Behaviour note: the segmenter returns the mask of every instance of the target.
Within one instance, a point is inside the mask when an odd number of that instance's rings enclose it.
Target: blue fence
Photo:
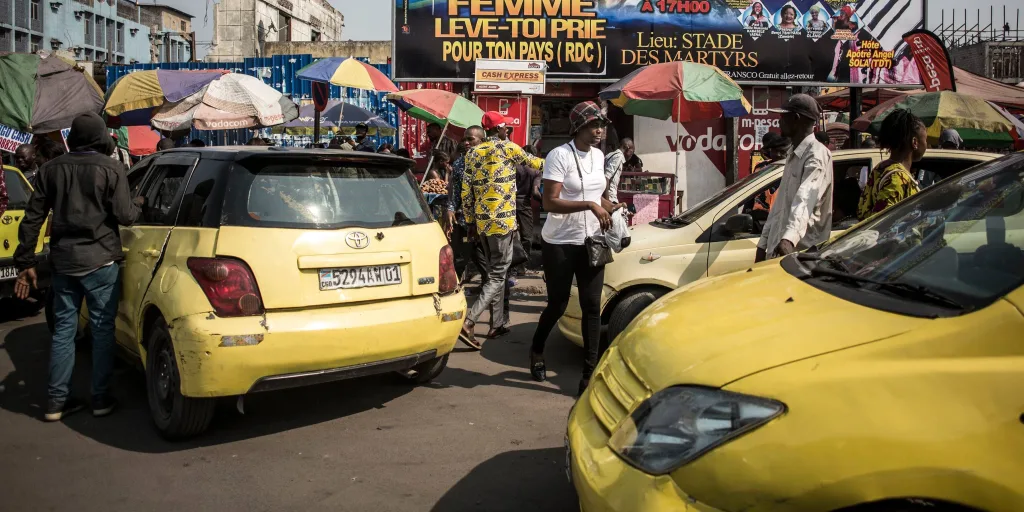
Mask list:
[[[106,67],[106,85],[108,89],[119,78],[134,71],[155,70],[191,70],[222,69],[237,73],[242,73],[259,78],[267,84],[289,96],[299,105],[312,102],[311,81],[297,79],[297,71],[315,60],[308,54],[280,55],[263,58],[246,58],[243,62],[225,63],[192,62],[144,64]],[[384,94],[355,89],[330,86],[330,98],[342,100],[373,112],[395,127],[399,126],[398,108],[384,99]],[[245,144],[255,132],[246,129],[238,130],[203,131],[193,129],[190,138],[203,140],[209,145],[226,145]],[[262,129],[261,136],[274,138],[281,146],[303,145],[311,141],[310,137],[271,134],[271,129]],[[387,76],[391,73],[390,64],[376,64],[375,67]],[[395,136],[379,137],[378,144],[395,143]]]

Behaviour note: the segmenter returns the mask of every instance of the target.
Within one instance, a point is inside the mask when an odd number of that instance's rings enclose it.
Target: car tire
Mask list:
[[[666,293],[664,290],[650,289],[632,292],[622,299],[614,308],[609,321],[608,326],[607,335],[609,343],[613,342],[618,335],[628,326],[630,322],[638,316],[641,312],[658,298]]]
[[[429,360],[414,366],[408,371],[403,374],[408,380],[416,384],[425,384],[431,381],[442,373],[446,367],[449,357],[449,353],[445,355]]]
[[[201,433],[207,429],[214,415],[216,400],[209,398],[195,398],[182,396],[180,386],[180,376],[170,334],[163,319],[158,319],[149,332],[147,348],[146,382],[148,403],[152,418],[159,433],[165,438],[173,440],[187,438]]]

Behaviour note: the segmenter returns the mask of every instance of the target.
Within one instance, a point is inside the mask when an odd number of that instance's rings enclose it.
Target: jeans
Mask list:
[[[604,267],[591,267],[585,245],[565,245],[543,242],[543,266],[547,281],[548,303],[540,317],[532,344],[532,351],[537,354],[543,354],[547,338],[567,308],[574,275],[579,289],[579,298],[582,314],[582,331],[585,353],[582,378],[589,379],[603,351],[600,338],[601,326],[600,302],[604,279]]]
[[[491,324],[493,328],[504,326],[508,323],[507,311],[503,306],[506,299],[507,279],[513,254],[512,237],[517,235],[514,231],[504,235],[493,235],[481,236],[480,245],[484,258],[484,279],[481,288],[481,294],[468,313],[468,320],[475,324],[485,309],[489,309],[492,313]]]
[[[63,401],[67,400],[75,359],[75,339],[78,326],[80,306],[84,297],[87,306],[92,337],[92,396],[97,397],[106,395],[113,371],[115,354],[114,325],[120,294],[120,265],[112,264],[98,269],[87,275],[78,277],[55,273],[52,277],[55,325],[51,348],[48,393],[50,400]]]

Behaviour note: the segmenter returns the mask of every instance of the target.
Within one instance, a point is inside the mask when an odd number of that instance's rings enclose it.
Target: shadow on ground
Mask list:
[[[565,474],[565,451],[561,448],[513,451],[500,454],[477,466],[445,493],[431,510],[435,512],[450,512],[470,510],[503,511],[571,511],[579,508],[575,493]]]

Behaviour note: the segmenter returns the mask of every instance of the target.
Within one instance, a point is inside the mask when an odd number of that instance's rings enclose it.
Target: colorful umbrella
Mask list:
[[[116,136],[116,141],[118,146],[129,151],[132,156],[143,156],[151,154],[156,151],[156,146],[161,138],[160,134],[148,126],[123,126],[115,130]]]
[[[117,80],[107,91],[104,112],[110,116],[121,116],[121,124],[127,125],[131,124],[140,125],[148,124],[153,108],[162,106],[166,103],[175,103],[195,94],[212,82],[230,72],[226,70],[148,70],[130,73]]]
[[[11,54],[0,57],[0,124],[31,133],[43,133],[56,131],[70,127],[72,120],[79,115],[90,112],[99,112],[103,106],[103,94],[93,79],[73,62],[54,55],[43,57],[33,54]]]
[[[598,96],[623,109],[626,114],[665,120],[671,118],[677,123],[726,117],[737,117],[749,114],[751,107],[743,95],[742,88],[716,67],[690,62],[670,62],[651,65],[638,69],[619,81],[600,92]]]
[[[328,83],[339,86],[379,92],[398,92],[398,88],[386,75],[371,65],[360,61],[354,58],[330,57],[318,60],[304,67],[297,72],[297,77],[301,79],[318,82]]]
[[[873,108],[852,123],[851,127],[856,130],[878,134],[884,119],[893,110],[899,108],[908,109],[924,122],[927,129],[929,145],[937,145],[939,136],[943,130],[950,128],[956,129],[965,143],[972,146],[995,147],[1007,147],[1013,143],[1012,133],[1015,129],[1012,123],[989,103],[980,97],[962,94],[949,91],[913,94],[891,99]]]
[[[412,117],[430,123],[436,123],[443,126],[452,125],[463,129],[480,124],[484,113],[476,104],[460,95],[437,89],[415,89],[389,94],[386,98]]]
[[[332,132],[345,127],[355,127],[360,124],[366,124],[372,136],[378,130],[390,130],[393,134],[394,128],[381,118],[369,111],[354,105],[345,103],[338,100],[330,100],[322,113],[316,113],[314,105],[310,104],[300,107],[298,117],[274,129],[292,135],[312,135],[314,127],[315,115],[319,115],[321,119],[321,127]]]
[[[201,130],[215,130],[273,126],[293,120],[298,116],[298,108],[290,99],[255,77],[236,73],[228,73],[218,78],[191,95],[175,103],[165,103],[153,116],[151,125],[162,130],[174,131],[194,127]]]

